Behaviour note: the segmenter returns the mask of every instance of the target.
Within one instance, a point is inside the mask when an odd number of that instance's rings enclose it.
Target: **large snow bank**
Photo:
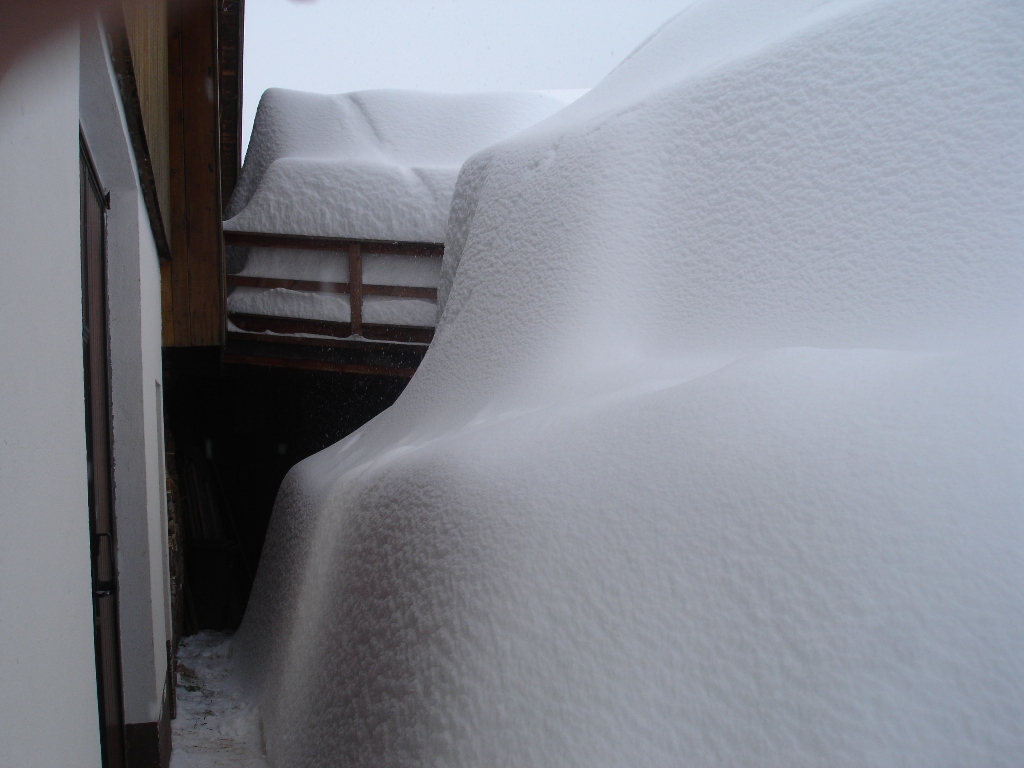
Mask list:
[[[277,766],[969,765],[1013,765],[1024,752],[1024,258],[1024,9],[1007,0],[803,1],[706,0],[692,3],[579,102],[525,133],[474,156],[461,173],[446,237],[442,314],[432,347],[399,402],[361,430],[294,468],[282,487],[237,648],[262,717],[269,758]]]

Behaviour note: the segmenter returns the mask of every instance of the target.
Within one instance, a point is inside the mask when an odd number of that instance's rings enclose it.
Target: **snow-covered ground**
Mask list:
[[[437,334],[418,371],[394,406],[351,436],[294,467],[281,488],[244,624],[235,639],[240,679],[258,707],[269,761],[275,766],[401,766],[1018,765],[1024,747],[1024,7],[1002,0],[697,0],[657,32],[591,93],[532,128],[473,155],[459,173],[446,231]]]
[[[268,768],[261,746],[258,715],[246,699],[234,679],[230,653],[232,641],[230,634],[206,631],[182,639],[178,649],[177,717],[172,722],[172,745],[171,768]]]

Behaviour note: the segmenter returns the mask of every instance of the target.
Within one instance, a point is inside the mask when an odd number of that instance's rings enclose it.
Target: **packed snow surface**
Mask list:
[[[460,173],[447,232],[437,336],[398,403],[356,433],[296,466],[282,486],[236,653],[247,689],[259,708],[269,761],[276,766],[1017,765],[1024,748],[1024,7],[1008,0],[697,0],[657,32],[598,87],[540,125],[473,156]]]
[[[267,764],[262,750],[258,715],[236,682],[230,654],[232,636],[219,632],[205,631],[182,639],[178,650],[177,675],[176,716],[172,723],[172,743],[171,768],[266,768]]]

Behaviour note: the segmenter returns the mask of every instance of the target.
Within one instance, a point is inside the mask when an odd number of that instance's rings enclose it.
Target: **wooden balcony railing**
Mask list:
[[[349,350],[356,354],[374,349],[396,352],[394,345],[409,345],[418,360],[433,337],[433,327],[363,323],[363,296],[437,299],[437,289],[429,287],[367,284],[363,282],[363,254],[374,254],[440,258],[445,250],[441,243],[365,240],[265,233],[224,231],[225,245],[295,249],[346,253],[348,257],[349,282],[333,282],[238,275],[227,275],[226,285],[257,288],[283,288],[300,291],[348,294],[350,307],[350,319],[348,323],[252,314],[229,314],[228,318],[237,328],[250,334],[269,332],[279,335],[292,335],[295,343],[306,337],[310,346],[329,346],[336,357],[340,350]],[[329,364],[320,361],[303,366],[292,349],[286,366],[358,372],[391,372],[395,375],[410,375],[415,368],[407,361],[393,366],[338,362]],[[229,354],[230,361],[268,364],[264,358],[244,360],[238,355]],[[228,333],[229,346],[240,334]],[[333,341],[321,343],[318,338],[326,338]]]

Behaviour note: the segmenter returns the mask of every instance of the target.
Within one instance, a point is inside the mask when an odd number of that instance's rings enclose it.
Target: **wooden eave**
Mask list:
[[[164,261],[171,259],[171,250],[158,188],[157,172],[147,136],[146,122],[143,111],[135,65],[125,15],[121,13],[116,15],[106,27],[113,68],[116,75],[127,126],[138,173],[141,190],[159,258]],[[150,132],[159,131],[159,126],[151,125]],[[166,78],[166,74],[157,72],[154,76]]]

